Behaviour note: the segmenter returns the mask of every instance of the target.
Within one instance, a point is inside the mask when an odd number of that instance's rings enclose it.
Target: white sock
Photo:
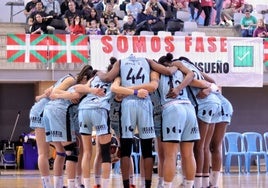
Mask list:
[[[203,176],[202,179],[202,187],[206,188],[209,187],[209,175],[207,176]]]
[[[85,188],[90,188],[91,187],[90,182],[90,178],[84,178],[84,184]]]
[[[202,177],[200,176],[201,177],[197,176],[199,177],[195,177],[194,182],[194,187],[197,188],[201,188],[202,186]],[[185,180],[185,184],[186,182],[188,180]]]
[[[50,176],[43,176],[41,177],[43,188],[52,188],[52,185],[50,180]]]
[[[95,185],[101,185],[101,176],[97,175],[95,177]]]
[[[133,174],[129,176],[129,183],[130,185],[134,185],[134,178]]]
[[[67,182],[68,188],[75,188],[75,179],[68,179]]]
[[[100,187],[106,188],[107,187],[108,188],[109,187],[110,179],[102,179],[102,186]]]
[[[184,183],[185,183],[184,188],[192,188],[194,184],[194,180],[185,180]],[[196,187],[195,186],[195,188],[196,188]]]
[[[159,177],[158,180],[158,184],[159,186],[163,186],[164,180],[164,178],[163,177]]]
[[[76,176],[75,180],[75,184],[77,188],[78,187],[82,184],[81,180],[81,176]]]
[[[141,187],[145,187],[145,177],[141,177]]]
[[[63,187],[63,176],[55,176],[53,177],[54,181],[54,187],[58,187],[56,188],[60,187]]]
[[[211,173],[211,177],[210,182],[212,186],[218,187],[218,183],[220,174],[220,171],[212,171]]]
[[[164,188],[172,188],[172,182],[168,182],[164,181]]]

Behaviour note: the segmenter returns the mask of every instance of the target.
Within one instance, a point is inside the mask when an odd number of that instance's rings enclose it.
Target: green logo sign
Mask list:
[[[234,58],[233,56],[234,62],[234,67],[253,67],[253,50],[254,52],[253,46],[234,46],[233,50],[234,54],[233,52]]]

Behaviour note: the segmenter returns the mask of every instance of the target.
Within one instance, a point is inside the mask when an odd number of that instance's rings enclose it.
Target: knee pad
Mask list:
[[[71,144],[64,146],[64,148],[66,152],[66,160],[73,161],[73,162],[77,162],[78,160],[78,151],[79,151],[77,147],[76,143],[71,143]]]
[[[130,157],[131,153],[132,143],[132,139],[120,138],[120,143],[121,147],[120,150],[121,157]]]
[[[111,147],[110,149],[111,145],[111,142],[109,142],[105,144],[100,144],[101,153],[102,159],[102,163],[111,163],[111,155],[110,151]]]
[[[141,145],[142,155],[144,159],[146,158],[150,158],[154,157],[152,155],[152,139],[141,139]]]

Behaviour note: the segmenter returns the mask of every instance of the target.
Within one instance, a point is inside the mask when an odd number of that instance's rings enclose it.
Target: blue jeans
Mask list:
[[[221,12],[223,5],[223,1],[225,0],[215,0],[216,4],[215,7],[216,11],[216,15],[215,20],[216,24],[219,24],[221,20],[220,15],[221,17]]]

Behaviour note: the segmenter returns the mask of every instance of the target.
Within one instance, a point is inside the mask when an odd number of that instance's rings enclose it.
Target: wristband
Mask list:
[[[134,93],[133,93],[136,97],[138,94],[138,90],[134,90]]]
[[[219,90],[218,86],[216,84],[212,83],[210,87],[212,92],[218,92]]]

